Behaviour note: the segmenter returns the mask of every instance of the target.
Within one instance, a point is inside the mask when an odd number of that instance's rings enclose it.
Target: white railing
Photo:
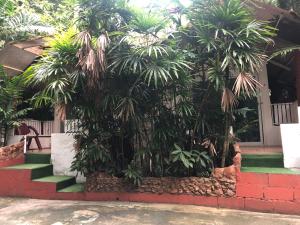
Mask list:
[[[64,127],[64,132],[67,133],[75,133],[79,131],[79,122],[81,122],[77,119],[72,119],[74,120],[65,120]]]
[[[54,121],[42,121],[26,119],[20,122],[27,124],[26,125],[34,127],[38,132],[40,136],[51,136],[51,133],[53,133],[53,127]],[[34,132],[32,131],[28,134],[30,135],[34,135]]]
[[[278,126],[281,124],[286,124],[297,123],[298,121],[297,110],[297,106],[298,106],[297,102],[293,102],[289,103],[281,103],[271,104],[271,108],[273,125]]]

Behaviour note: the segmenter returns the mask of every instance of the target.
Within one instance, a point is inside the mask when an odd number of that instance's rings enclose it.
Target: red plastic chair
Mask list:
[[[31,143],[33,138],[34,138],[40,152],[42,149],[42,147],[39,138],[39,134],[37,130],[35,128],[24,123],[20,123],[22,124],[16,129],[16,134],[19,135],[27,135],[27,143],[26,150],[29,150],[30,148]],[[34,136],[30,135],[27,134],[29,134],[31,130],[36,134]]]

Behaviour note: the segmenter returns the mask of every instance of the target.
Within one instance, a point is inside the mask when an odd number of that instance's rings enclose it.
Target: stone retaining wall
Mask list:
[[[23,151],[24,146],[24,142],[20,142],[18,143],[3,147],[0,148],[0,162],[3,162],[15,159],[22,158],[24,156]]]
[[[85,192],[137,192],[142,193],[165,194],[189,195],[202,196],[225,197],[231,197],[236,195],[236,176],[241,167],[241,154],[239,146],[235,146],[236,155],[233,159],[234,165],[224,168],[215,168],[210,178],[202,177],[185,177],[181,178],[171,177],[164,177],[160,178],[154,177],[147,177],[143,178],[142,183],[139,187],[133,187],[122,178],[113,177],[101,172],[96,172],[88,176],[86,181],[85,188]]]
[[[168,194],[204,196],[223,197],[231,197],[236,195],[236,174],[240,171],[241,163],[241,155],[239,146],[235,146],[236,155],[233,160],[234,165],[224,168],[215,168],[210,178],[200,177],[186,177],[182,178],[172,177],[164,177],[160,178],[152,177],[147,177],[143,178],[142,183],[139,187],[133,187],[122,178],[113,177],[101,172],[96,172],[88,176],[86,181],[85,190],[87,192],[135,192],[139,193]]]
[[[142,183],[139,187],[136,188],[131,185],[122,178],[119,178],[107,175],[103,173],[97,172],[87,177],[86,188],[86,192],[131,192],[148,193],[161,194],[165,193],[172,194],[184,194],[200,196],[218,196],[231,197],[235,195],[236,183],[236,174],[234,166],[223,169],[216,169],[212,176],[208,178],[202,177],[188,177],[184,178],[166,177],[159,178],[153,177],[147,177],[143,178]]]

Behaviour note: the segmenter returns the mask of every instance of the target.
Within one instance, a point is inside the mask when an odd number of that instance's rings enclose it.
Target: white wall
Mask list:
[[[282,140],[282,144],[284,156],[284,167],[287,168],[300,168],[300,153],[299,149],[300,143],[300,124],[282,124],[281,126],[280,124]]]
[[[75,155],[75,151],[74,144],[75,143],[74,136],[71,134],[59,133],[53,133],[51,136],[51,158],[54,170],[54,174],[57,175],[63,175],[76,176],[77,172],[71,172],[70,167]],[[77,182],[85,182],[85,177],[80,174],[78,174],[77,178]]]

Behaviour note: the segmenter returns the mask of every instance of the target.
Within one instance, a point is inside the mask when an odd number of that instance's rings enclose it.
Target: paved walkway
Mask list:
[[[184,224],[191,225],[275,225],[300,225],[300,216],[293,216],[269,214],[256,213],[232,210],[209,208],[194,206],[159,204],[148,204],[117,202],[92,202],[70,201],[55,201],[28,199],[0,198],[0,225],[7,225],[77,225],[75,224],[88,225],[100,224],[107,225],[139,225],[144,224],[167,225],[165,224],[180,225]]]

